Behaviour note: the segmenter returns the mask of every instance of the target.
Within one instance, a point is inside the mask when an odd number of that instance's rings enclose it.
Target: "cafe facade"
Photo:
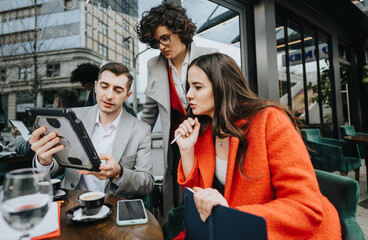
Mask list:
[[[367,105],[368,85],[363,80],[367,75],[368,51],[368,1],[352,1],[344,0],[330,1],[274,0],[244,1],[214,1],[238,13],[239,29],[239,44],[241,63],[242,68],[248,79],[250,86],[262,97],[269,98],[289,106],[293,113],[300,118],[305,127],[320,128],[322,136],[339,138],[338,125],[353,125],[360,131],[366,132],[368,128],[368,109]]]

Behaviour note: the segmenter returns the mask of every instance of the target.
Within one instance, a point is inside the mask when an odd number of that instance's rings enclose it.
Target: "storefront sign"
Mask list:
[[[290,66],[295,65],[302,64],[302,54],[301,49],[299,49],[294,51],[290,51],[289,56],[289,64]],[[305,62],[311,62],[316,60],[316,50],[314,46],[310,47],[305,48]],[[319,45],[319,59],[328,59],[328,45],[325,43]],[[286,66],[285,61],[285,54],[283,54],[282,59],[282,64],[284,67]]]

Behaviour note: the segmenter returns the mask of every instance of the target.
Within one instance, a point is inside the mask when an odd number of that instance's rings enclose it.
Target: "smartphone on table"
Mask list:
[[[117,204],[117,216],[116,221],[117,225],[121,226],[128,225],[143,224],[148,222],[148,218],[146,212],[143,202],[141,199],[134,199],[130,200],[119,200]]]

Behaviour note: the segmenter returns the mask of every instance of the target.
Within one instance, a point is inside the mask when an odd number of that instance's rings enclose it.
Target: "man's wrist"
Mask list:
[[[44,166],[49,166],[53,163],[52,159],[50,162],[46,161],[42,161],[38,159],[39,163]]]
[[[119,164],[120,169],[119,170],[118,174],[114,177],[112,178],[121,178],[123,174],[123,167]]]
[[[123,173],[123,168],[119,163],[120,170],[119,168],[119,173],[114,177],[110,178],[110,180],[114,183],[118,183],[122,177]]]

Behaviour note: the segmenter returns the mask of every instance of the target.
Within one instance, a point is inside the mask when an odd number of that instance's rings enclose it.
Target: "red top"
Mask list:
[[[174,84],[170,67],[168,66],[169,81],[170,97],[171,109],[172,107],[171,116],[171,122],[170,139],[171,141],[174,137],[174,132],[178,127],[184,120],[185,119],[186,111],[183,106],[180,100],[178,95]]]

